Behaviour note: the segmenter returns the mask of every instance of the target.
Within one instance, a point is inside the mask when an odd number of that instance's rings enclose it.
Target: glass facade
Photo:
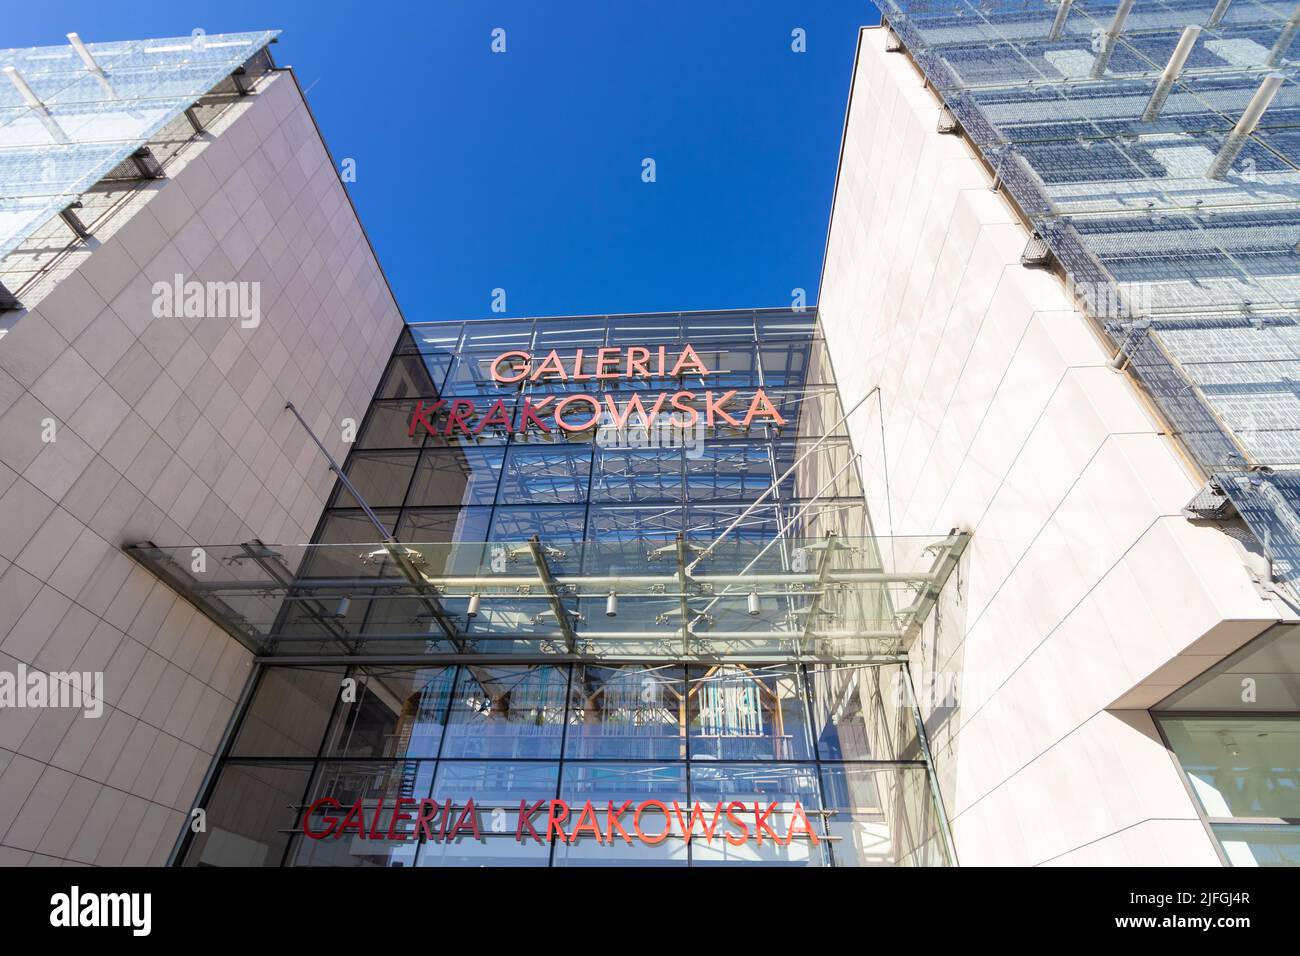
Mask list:
[[[72,45],[0,50],[0,66],[16,71],[0,83],[0,260],[21,247],[38,229],[111,174],[135,152],[255,56],[262,55],[279,31],[209,35],[200,30],[188,37],[84,44],[85,56]],[[21,282],[6,276],[12,290],[17,291]]]
[[[880,0],[884,20],[946,105],[950,122],[975,144],[999,183],[1065,273],[1082,307],[1094,318],[1211,481],[1212,493],[1241,513],[1290,585],[1300,585],[1300,494],[1294,469],[1300,468],[1300,394],[1293,385],[1300,356],[1300,176],[1300,90],[1295,75],[1300,17],[1294,4],[1241,0],[1062,0],[1034,5],[1018,0]]]
[[[903,658],[909,631],[925,618],[965,539],[874,539],[816,312],[734,312],[415,324],[403,333],[345,465],[311,545],[207,548],[216,576],[183,574],[180,555],[137,553],[258,651],[260,673],[203,795],[209,830],[186,836],[184,865],[726,865],[943,865],[950,861],[946,836]],[[636,405],[661,410],[654,421],[637,417]]]
[[[186,865],[339,866],[520,865],[717,865],[735,863],[810,866],[945,865],[948,851],[909,711],[887,716],[904,690],[901,665],[466,664],[265,667],[207,801],[207,831],[193,837],[183,861]],[[394,819],[398,799],[450,807],[449,820],[474,815],[454,837],[439,827],[423,835],[411,821]],[[314,838],[330,828],[330,813],[356,806],[365,822],[364,832]],[[551,833],[543,826],[554,800],[562,802],[569,814]],[[543,805],[530,828],[519,831],[520,804]],[[339,694],[345,680],[356,681],[353,700]],[[581,828],[583,808],[589,805],[592,827]],[[611,828],[611,817],[629,832],[628,840]],[[756,817],[763,820],[765,840],[757,840]]]
[[[873,535],[840,402],[815,313],[774,310],[737,313],[601,317],[414,325],[403,334],[364,419],[311,545],[208,545],[206,569],[196,574],[187,548],[134,548],[132,552],[263,656],[417,656],[464,653],[673,659],[698,654],[758,658],[880,659],[901,655],[965,544],[962,535],[883,539]]]
[[[1225,861],[1234,866],[1300,866],[1300,704],[1300,627],[1276,626],[1160,704],[1157,713],[1160,727]]]

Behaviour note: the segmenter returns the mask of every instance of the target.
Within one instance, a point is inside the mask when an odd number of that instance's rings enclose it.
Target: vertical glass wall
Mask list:
[[[759,311],[715,315],[619,316],[583,319],[485,321],[412,326],[402,337],[346,467],[358,489],[406,541],[523,539],[533,534],[568,548],[565,560],[576,570],[603,566],[603,546],[634,540],[661,546],[684,529],[692,543],[707,544],[838,420],[841,412],[829,361],[814,312]],[[815,537],[831,530],[857,538],[868,530],[855,470],[844,467],[852,456],[847,431],[841,425],[802,471],[794,475],[748,518],[741,535],[771,535],[815,495],[819,499],[788,531],[792,536]],[[554,399],[539,413],[549,432],[523,420],[525,402],[588,393],[622,411],[633,398],[651,403],[649,393],[691,391],[697,398],[687,404],[704,413],[704,393],[734,393],[723,407],[733,420],[742,418],[760,387],[787,424],[756,420],[745,429],[722,417],[665,435],[631,429],[631,436],[600,427],[565,433],[554,426]],[[710,372],[573,381],[574,363],[582,356],[582,371],[590,376],[599,349],[624,350],[635,347],[650,349],[649,372],[662,345],[670,365],[689,344]],[[319,541],[371,540],[375,531],[341,488],[320,526]],[[527,352],[536,368],[554,349],[566,373],[506,383],[493,380],[492,363],[508,352]],[[412,410],[442,401],[441,406],[412,433]],[[457,401],[473,434],[448,422]],[[585,404],[565,412],[569,420],[584,418]],[[500,401],[498,418],[483,423]],[[681,413],[666,404],[663,415]]]
[[[338,580],[351,598],[339,603],[289,593],[264,654],[258,682],[203,799],[209,830],[186,838],[183,865],[336,866],[521,865],[943,865],[950,861],[900,665],[801,659],[786,652],[710,652],[707,640],[641,660],[603,660],[595,649],[500,639],[476,622],[515,602],[532,615],[540,608],[531,583],[515,598],[491,593],[477,618],[462,598],[446,600],[469,640],[411,639],[418,601],[371,586],[377,571],[345,547],[313,549],[296,570],[296,581]],[[510,548],[535,538],[552,575],[636,575],[679,566],[682,545],[693,555],[743,516],[730,535],[777,577],[799,564],[794,541],[869,540],[870,529],[834,380],[814,312],[761,311],[411,325],[402,335],[344,467],[357,491],[402,543],[459,542],[461,549],[423,549],[420,570],[433,585],[512,558]],[[312,543],[373,546],[378,534],[356,498],[338,484]],[[609,415],[581,429],[557,427],[557,414],[576,421],[662,395],[689,428],[609,427]],[[618,618],[672,635],[683,596],[624,594]],[[718,610],[705,591],[692,596],[717,619],[717,630],[742,630],[775,611]],[[607,603],[557,589],[551,609],[605,621]],[[358,638],[343,653],[311,636],[324,616]],[[841,601],[832,595],[807,613],[828,617]],[[746,416],[765,399],[776,414]]]
[[[651,572],[672,565],[670,550],[680,534],[689,550],[707,546],[736,518],[745,518],[728,536],[738,554],[754,555],[776,538],[861,540],[870,533],[862,491],[825,344],[814,311],[759,310],[738,312],[415,324],[403,333],[344,467],[350,479],[389,531],[404,543],[486,542],[487,553],[460,548],[458,566],[427,571],[473,573],[496,543],[512,562],[521,543],[538,536],[554,575]],[[413,602],[374,597],[358,591],[340,622],[350,632],[393,637],[366,641],[356,649],[363,654],[426,653],[426,641],[410,639]],[[341,483],[330,500],[312,542],[335,545],[375,542],[378,530]],[[281,637],[269,654],[303,654],[319,630],[318,608],[304,601],[288,610],[274,629]],[[591,427],[567,432],[556,425],[556,406],[567,397],[588,395],[605,411]],[[354,553],[346,549],[334,556],[317,551],[298,574],[317,579],[354,576]],[[650,408],[663,396],[657,423],[664,426],[670,415],[693,421],[689,427],[643,428],[631,402]],[[591,417],[591,403],[577,397],[559,413],[572,424]],[[663,609],[650,602],[628,603],[620,620],[644,610],[649,629]],[[790,567],[793,547],[776,545],[765,555],[774,567]],[[779,416],[744,418],[761,391]],[[773,483],[822,437],[827,439],[774,490]],[[611,378],[594,378],[599,355],[613,355]],[[692,364],[670,374],[689,346],[707,373]],[[591,620],[602,620],[603,608],[584,603],[575,609]],[[482,650],[493,640],[490,628],[479,626]],[[516,366],[538,373],[507,382],[517,376]],[[628,417],[620,428],[608,409]],[[521,597],[519,615],[532,605]]]
[[[1233,866],[1300,866],[1300,628],[1279,625],[1159,705],[1159,724],[1225,860]]]
[[[790,866],[944,865],[948,862],[939,818],[911,725],[880,721],[890,695],[904,695],[898,665],[467,664],[265,668],[208,800],[208,830],[192,839],[184,865],[385,866],[486,865],[553,866],[768,864]],[[422,799],[440,812],[428,831],[395,813],[399,800],[413,809]],[[364,824],[345,833],[330,832],[351,811]],[[550,830],[547,820],[561,803],[567,814]],[[528,826],[520,826],[521,804],[536,809]],[[345,680],[355,681],[355,694],[344,700]]]

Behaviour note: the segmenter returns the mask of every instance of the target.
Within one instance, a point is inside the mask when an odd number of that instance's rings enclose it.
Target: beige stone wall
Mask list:
[[[202,142],[186,150],[161,181],[140,192],[94,241],[60,265],[58,283],[27,312],[4,315],[0,340],[0,669],[104,670],[107,708],[98,720],[71,710],[0,709],[0,864],[160,864],[165,862],[250,670],[251,654],[119,550],[147,539],[165,545],[308,541],[333,480],[319,453],[283,405],[291,399],[341,460],[346,452],[339,421],[363,415],[402,323],[394,301],[292,76],[281,71],[222,116]],[[227,318],[154,318],[153,284],[179,273],[187,279],[259,283],[261,323],[254,329]],[[57,422],[54,443],[41,440],[44,420]]]
[[[1054,274],[1020,265],[1029,234],[964,137],[936,133],[940,105],[904,53],[885,54],[883,30],[865,30],[862,35],[819,305],[846,408],[875,384],[882,388],[883,430],[873,399],[854,419],[852,431],[877,532],[901,535],[968,529],[974,536],[925,636],[911,654],[959,855],[969,864],[1217,864],[1217,855],[1146,709],[1284,614],[1252,588],[1238,545],[1217,530],[1193,526],[1180,513],[1202,484],[1127,375],[1108,367],[1109,353]],[[924,692],[959,678],[956,704]]]

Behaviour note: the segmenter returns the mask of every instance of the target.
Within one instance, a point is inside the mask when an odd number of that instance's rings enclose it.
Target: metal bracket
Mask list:
[[[60,218],[69,226],[78,239],[85,241],[90,239],[92,235],[73,210],[82,208],[82,202],[74,201],[59,213]]]
[[[18,298],[0,281],[0,311],[4,311],[21,309],[22,305]]]
[[[1031,235],[1021,257],[1021,262],[1024,267],[1045,267],[1051,264],[1052,255],[1048,241],[1036,232]]]
[[[160,179],[166,177],[162,166],[152,152],[147,146],[142,146],[136,152],[132,154],[131,159],[140,173],[141,178],[150,179]]]
[[[1182,510],[1183,515],[1190,520],[1223,521],[1237,516],[1237,510],[1231,500],[1217,483],[1211,479]]]

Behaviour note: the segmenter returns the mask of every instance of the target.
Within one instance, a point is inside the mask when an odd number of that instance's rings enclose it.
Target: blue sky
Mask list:
[[[355,158],[357,181],[348,187],[408,321],[490,316],[493,289],[506,289],[507,316],[657,311],[788,305],[796,286],[816,298],[858,26],[878,22],[878,12],[863,0],[581,0],[426,0],[422,2],[318,0],[170,0],[161,4],[106,3],[101,0],[50,0],[7,5],[2,42],[5,47],[60,43],[69,30],[95,40],[278,28],[285,32],[273,50],[277,63],[294,67],[335,159]],[[490,51],[494,28],[505,29],[506,53]],[[806,30],[806,53],[793,53],[791,31]],[[655,183],[641,181],[645,158],[655,160]]]

